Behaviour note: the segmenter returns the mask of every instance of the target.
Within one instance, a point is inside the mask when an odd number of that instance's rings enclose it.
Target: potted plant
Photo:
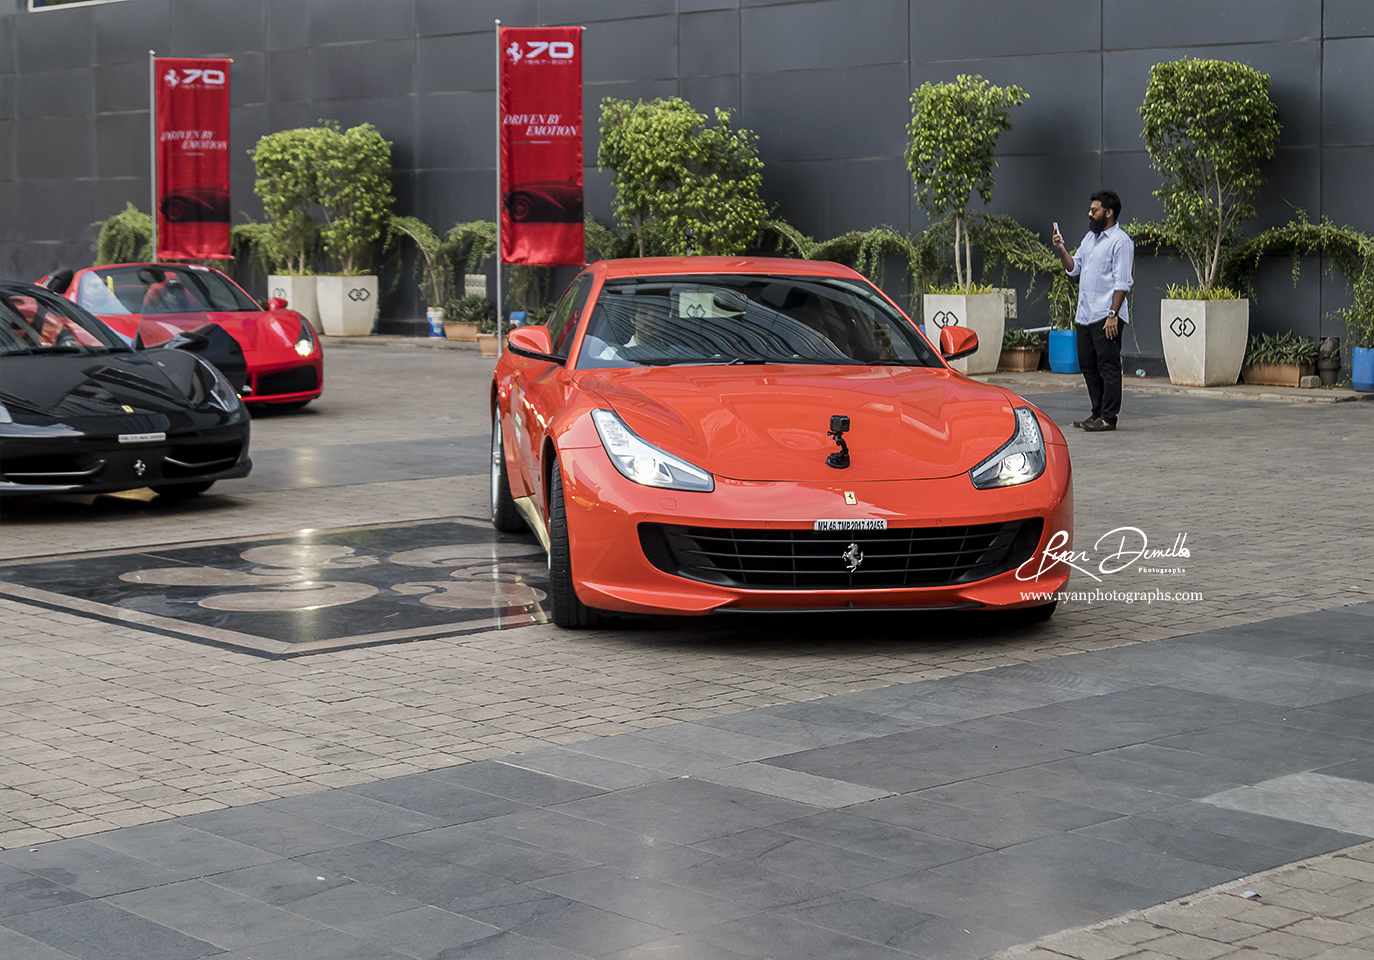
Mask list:
[[[463,297],[451,304],[446,313],[446,334],[448,324],[464,327],[463,335],[453,339],[468,339],[467,330],[471,331],[470,338],[478,342],[483,355],[490,356],[496,355],[496,312],[494,306],[485,296],[474,294]]]
[[[1005,324],[1005,305],[1002,295],[989,286],[974,285],[967,207],[975,191],[987,204],[994,188],[995,149],[1000,133],[1011,128],[1008,111],[1027,97],[1020,86],[994,87],[979,76],[959,75],[954,82],[925,83],[911,95],[912,118],[908,126],[909,143],[905,158],[916,186],[917,200],[934,219],[952,213],[954,274],[954,287],[931,289],[923,298],[923,315],[928,337],[938,344],[940,328],[957,324],[971,328],[985,344],[1001,343]],[[995,372],[1000,354],[989,349],[950,364],[957,370],[971,374]]]
[[[1077,278],[1068,277],[1056,260],[1055,266],[1060,268],[1051,277],[1048,301],[1052,329],[1048,333],[1048,356],[1051,372],[1076,375],[1081,372],[1078,361],[1077,334],[1075,327],[1075,317],[1077,305]]]
[[[1242,379],[1247,384],[1300,387],[1302,378],[1315,375],[1319,344],[1316,340],[1298,336],[1289,331],[1280,335],[1260,334],[1250,337],[1241,370]]]
[[[272,269],[267,278],[269,296],[286,300],[289,306],[306,317],[317,331],[322,329],[316,298],[316,271],[320,249],[320,222],[310,213],[319,196],[316,169],[320,131],[316,128],[300,128],[273,133],[260,138],[252,154],[256,174],[254,190],[261,200],[268,219],[261,240]]]
[[[1036,371],[1038,367],[1044,346],[1044,342],[1039,333],[1032,332],[1023,328],[1008,328],[1004,334],[999,365],[999,370],[1019,372]]]
[[[1161,336],[1172,383],[1205,386],[1235,384],[1245,352],[1250,302],[1218,286],[1222,263],[1241,223],[1256,216],[1251,200],[1262,183],[1261,164],[1273,155],[1281,126],[1268,93],[1269,77],[1242,63],[1187,58],[1152,66],[1143,105],[1144,137],[1153,168],[1161,173],[1164,183],[1155,193],[1165,206],[1164,235],[1188,258],[1196,274],[1197,286],[1181,290],[1174,287],[1161,303]]]
[[[451,258],[452,244],[438,236],[427,224],[414,217],[394,216],[389,223],[386,246],[387,250],[400,237],[407,237],[414,243],[417,251],[415,270],[420,279],[418,284],[427,308],[426,315],[432,336],[440,335],[452,339],[475,340],[475,327],[472,336],[464,337],[455,329],[455,337],[448,337],[450,327],[459,325],[444,322],[446,307],[456,299],[456,272]]]
[[[392,205],[390,145],[372,125],[366,123],[341,132],[336,122],[323,123],[316,145],[316,173],[318,203],[325,217],[321,237],[324,250],[335,258],[342,268],[338,274],[322,275],[317,279],[317,301],[325,334],[339,336],[365,336],[372,331],[378,309],[379,278],[371,272],[377,247],[386,227]]]
[[[1353,309],[1346,314],[1348,337],[1352,345],[1351,375],[1353,389],[1368,392],[1374,391],[1374,317],[1359,317]]]

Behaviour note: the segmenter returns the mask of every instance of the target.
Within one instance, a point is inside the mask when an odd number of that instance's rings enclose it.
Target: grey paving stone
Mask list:
[[[97,835],[91,838],[91,843],[153,864],[179,874],[201,875],[269,862],[280,857],[264,850],[210,833],[192,828],[173,821],[139,826]]]
[[[1151,767],[1191,774],[1201,773],[1225,781],[1242,784],[1257,782],[1267,778],[1269,774],[1262,763],[1208,755],[1155,743],[1144,743],[1124,747],[1110,751],[1106,755],[1115,760],[1146,764]]]
[[[0,853],[1,862],[93,897],[164,884],[201,875],[199,865],[183,865],[178,869],[169,869],[82,838],[51,842],[34,848],[22,847]]]
[[[447,825],[443,819],[393,805],[342,790],[332,790],[267,802],[261,806],[337,828],[367,839],[381,839]]]
[[[911,868],[906,864],[855,852],[818,841],[786,834],[764,828],[758,828],[695,845],[715,854],[753,864],[758,868],[803,879],[812,879],[836,889],[850,889],[868,882],[888,878],[909,872]]]
[[[1150,812],[1146,815],[1152,819],[1186,828],[1195,827],[1219,834],[1278,847],[1292,852],[1291,861],[1347,847],[1367,840],[1366,836],[1269,816],[1220,807],[1198,801],[1191,801]]]
[[[438,769],[430,773],[432,778],[497,796],[520,800],[524,804],[536,806],[549,805],[603,793],[604,789],[523,768],[499,760],[489,760]]]
[[[811,726],[832,727],[867,738],[919,728],[926,725],[919,722],[862,710],[844,704],[842,699],[827,698],[764,708],[763,713]]]
[[[1363,782],[1313,773],[1297,773],[1200,799],[1209,804],[1277,817],[1342,831],[1374,834],[1374,786]]]
[[[1178,748],[1220,757],[1247,760],[1265,764],[1274,773],[1288,773],[1374,756],[1374,743],[1352,737],[1336,737],[1268,721],[1249,721],[1244,723],[1223,725],[1158,740],[1159,745]]]
[[[865,806],[843,810],[828,811],[804,818],[782,822],[771,826],[774,831],[824,842],[844,849],[905,864],[910,868],[930,867],[986,852],[988,847],[952,839],[887,822],[864,815]]]
[[[1066,772],[1090,779],[1098,779],[1121,785],[1137,787],[1179,799],[1189,799],[1210,794],[1240,785],[1221,776],[1204,770],[1179,770],[1115,757],[1115,750],[1102,753],[1060,760],[1044,765],[1052,773]],[[1192,744],[1186,737],[1180,737],[1175,740],[1184,749]]]
[[[892,791],[874,788],[791,768],[763,763],[748,763],[716,770],[701,776],[710,781],[811,805],[820,808],[837,808],[863,803],[889,795]]]
[[[956,807],[922,798],[918,793],[884,798],[859,808],[865,817],[901,826],[985,848],[1000,849],[1057,832],[1056,827],[1024,819],[971,815]]]
[[[564,897],[542,893],[537,897],[518,902],[469,911],[466,916],[503,930],[589,956],[601,956],[669,936],[670,931]]]
[[[298,901],[338,888],[356,885],[355,881],[338,873],[330,872],[292,860],[284,859],[261,865],[210,875],[207,880],[217,886],[263,903],[278,906],[289,906]]]
[[[395,838],[390,843],[450,861],[473,870],[514,881],[525,881],[568,872],[592,865],[588,861],[556,853],[540,847],[514,841],[499,840],[459,825]]]
[[[406,848],[384,841],[369,841],[364,843],[302,856],[299,861],[309,866],[320,868],[322,874],[339,874],[415,900],[423,904],[439,904],[498,886],[502,881],[489,874],[467,868],[431,854]]]
[[[222,952],[215,945],[186,935],[99,900],[92,899],[6,918],[6,925],[17,932],[84,960],[127,960],[134,957],[144,960],[190,960]]]
[[[1180,803],[1179,797],[1127,784],[1078,775],[1061,769],[1050,769],[1046,766],[1033,766],[981,777],[979,781],[1005,788],[1068,801],[1118,814],[1131,814],[1154,810]]]
[[[597,863],[615,863],[635,865],[646,859],[653,859],[678,846],[637,832],[578,818],[549,809],[543,809],[481,822],[473,827],[478,831],[518,841]],[[678,847],[677,854],[688,850],[684,847]]]
[[[757,869],[750,861],[715,855],[693,848],[692,859],[671,856],[642,861],[637,867],[641,874],[708,895],[761,910],[810,900],[833,894],[843,888],[834,882],[835,877],[817,875],[802,877]]]
[[[537,888],[678,933],[693,932],[709,926],[756,913],[753,907],[711,896],[673,884],[607,867],[596,867],[535,882]]]
[[[378,944],[407,956],[426,959],[461,955],[461,949],[468,944],[487,939],[500,933],[499,928],[425,904],[407,911],[340,924],[340,929],[362,940]]]
[[[604,960],[758,960],[717,944],[707,942],[690,935],[675,935],[668,938],[639,945],[608,955]]]
[[[359,841],[359,835],[315,821],[296,816],[263,804],[253,804],[242,807],[233,807],[181,818],[178,822],[183,825],[264,850],[283,857],[288,857]]]
[[[850,894],[840,894],[818,900],[778,909],[774,913],[852,937],[933,960],[976,960],[1018,942],[1014,935],[984,928],[974,934],[949,919],[873,898]]]
[[[559,747],[551,747],[519,754],[506,758],[508,763],[528,769],[607,789],[616,789],[664,778],[661,772],[626,763],[602,759]]]
[[[953,806],[972,816],[1035,822],[1061,830],[1068,830],[1109,819],[1111,815],[1100,809],[1023,791],[1015,791],[981,781],[964,781],[922,791],[913,796],[923,799]]]
[[[331,929],[256,945],[244,949],[215,955],[215,960],[415,960],[374,942],[351,936],[341,931]]]
[[[652,728],[641,735],[657,739],[682,737],[685,742],[700,742],[719,752],[728,754],[739,760],[757,760],[792,752],[802,747],[823,746],[862,739],[862,735],[835,727],[818,727],[756,711],[745,711],[703,719],[692,724],[674,725]],[[687,732],[676,733],[681,726],[695,728]]]
[[[1074,832],[1120,843],[1153,853],[1186,859],[1228,868],[1241,875],[1257,872],[1292,861],[1292,850],[1155,819],[1146,815],[1121,818],[1084,827]]]
[[[200,880],[192,880],[132,892],[108,898],[103,902],[222,949],[238,949],[267,941],[277,940],[323,930],[324,926],[306,918],[234,893]]]
[[[637,734],[623,734],[608,738],[597,738],[572,744],[564,749],[594,757],[629,764],[665,774],[682,775],[697,774],[736,762],[733,757],[643,737]]]
[[[346,787],[344,791],[432,817],[442,825],[459,824],[508,814],[530,809],[527,804],[459,786],[436,778],[430,774],[417,774]]]
[[[352,882],[327,889],[319,893],[300,897],[289,902],[286,907],[290,912],[335,928],[345,922],[355,922],[402,912],[421,905],[419,901],[413,900],[368,884]]]
[[[707,941],[752,957],[779,956],[795,960],[882,960],[903,958],[904,954],[887,947],[819,927],[797,923],[794,918],[762,913],[711,927],[698,932],[698,936]]]
[[[74,960],[73,955],[8,929],[0,925],[0,958],[7,960]]]
[[[0,865],[0,918],[43,909],[53,906],[89,899],[85,894],[47,878],[6,865]]]

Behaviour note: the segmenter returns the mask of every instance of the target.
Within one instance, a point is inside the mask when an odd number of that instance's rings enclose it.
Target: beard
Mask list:
[[[1100,234],[1106,229],[1106,217],[1104,216],[1100,219],[1089,216],[1089,223],[1091,231],[1095,234]]]

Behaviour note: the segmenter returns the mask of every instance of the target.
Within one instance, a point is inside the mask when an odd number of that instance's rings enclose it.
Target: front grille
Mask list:
[[[237,463],[244,447],[239,440],[225,443],[195,444],[179,444],[172,447],[164,458],[163,469],[164,476],[171,478],[190,477],[227,469]]]
[[[15,482],[33,484],[70,484],[87,482],[98,473],[105,464],[105,460],[79,455],[35,455],[31,456],[7,457],[0,463],[0,474]]]
[[[313,366],[302,366],[292,369],[258,376],[250,399],[273,395],[309,392],[318,389],[319,383],[317,373]]]
[[[646,558],[658,569],[687,578],[725,586],[779,590],[870,589],[947,586],[975,582],[1013,569],[1031,557],[1043,529],[1043,519],[1034,517],[1001,523],[965,526],[909,528],[868,531],[820,531],[800,529],[729,529],[651,524],[640,524],[639,536]],[[863,558],[852,572],[849,567],[860,552]]]

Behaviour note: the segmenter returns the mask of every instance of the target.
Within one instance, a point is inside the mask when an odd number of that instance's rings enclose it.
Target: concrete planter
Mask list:
[[[1034,371],[1038,369],[1042,352],[1040,348],[1030,347],[1018,347],[1016,348],[1004,348],[1001,352],[998,369],[1004,371],[1021,372]]]
[[[269,297],[278,297],[286,300],[289,308],[302,314],[311,324],[318,334],[322,329],[317,303],[317,277],[312,275],[269,275],[267,284]]]
[[[443,324],[446,338],[450,340],[465,342],[476,342],[478,337],[476,323],[458,322],[449,321]]]
[[[964,374],[984,374],[996,372],[1001,354],[1000,347],[1003,338],[1005,325],[1005,301],[1001,293],[973,295],[944,295],[928,294],[923,297],[926,336],[938,347],[940,330],[946,326],[964,326],[976,332],[979,342],[979,350],[968,357],[951,362],[950,367]]]
[[[1287,363],[1285,364],[1243,364],[1240,372],[1244,384],[1295,387],[1300,387],[1302,378],[1315,375],[1316,364],[1306,363],[1297,364]]]
[[[371,335],[377,313],[378,295],[378,277],[374,275],[359,276],[321,276],[317,278],[317,299],[324,334],[331,336],[357,337]]]
[[[1247,299],[1227,300],[1186,300],[1164,299],[1161,303],[1161,333],[1166,363],[1172,384],[1205,387],[1235,385],[1240,372],[1247,344],[1249,303]]]
[[[487,356],[494,357],[498,355],[498,348],[497,337],[493,334],[484,334],[478,333],[476,337],[480,350],[482,356]]]

